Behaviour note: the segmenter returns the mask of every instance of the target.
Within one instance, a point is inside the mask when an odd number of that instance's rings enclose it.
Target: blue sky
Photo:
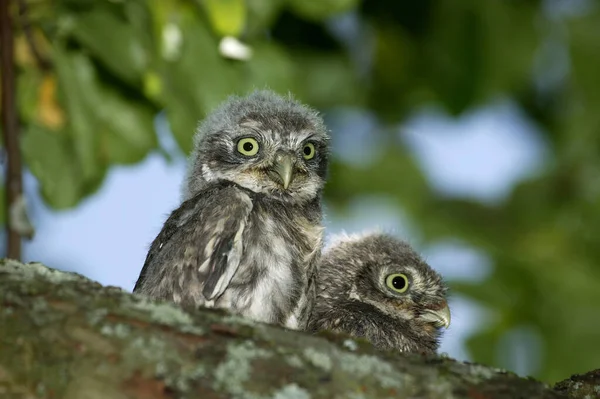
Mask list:
[[[40,261],[50,266],[78,272],[103,284],[116,286],[131,290],[137,278],[150,243],[155,238],[168,214],[179,204],[180,186],[185,170],[185,160],[177,155],[170,164],[159,153],[152,153],[141,163],[133,166],[112,168],[101,190],[72,210],[58,212],[50,211],[40,199],[35,178],[25,175],[25,187],[32,219],[36,227],[36,238],[24,245],[24,260]],[[473,198],[490,204],[503,200],[518,181],[537,172],[544,163],[546,151],[541,136],[512,102],[499,100],[489,105],[472,111],[457,119],[452,119],[439,110],[430,108],[421,110],[399,128],[399,136],[416,155],[431,185],[443,195]],[[342,219],[329,212],[327,223],[327,235],[345,230],[349,232],[379,227],[392,232],[410,241],[411,227],[397,207],[385,198],[358,198],[352,205],[350,215]],[[448,279],[483,279],[493,266],[485,254],[458,241],[448,241],[425,248],[419,248],[429,263]],[[454,320],[443,341],[441,351],[460,359],[469,359],[462,342],[473,331],[485,316],[485,311],[466,299],[455,295],[451,302]],[[352,126],[352,140],[334,141],[347,143],[346,147],[333,149],[338,154],[360,161],[378,155],[370,133],[375,126],[374,118],[366,114],[348,111],[335,123],[334,130]],[[176,153],[168,136],[160,135],[163,146]],[[533,371],[516,364],[514,370],[523,373]]]

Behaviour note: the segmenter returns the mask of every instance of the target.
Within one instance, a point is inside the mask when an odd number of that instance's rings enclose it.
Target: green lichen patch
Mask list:
[[[253,342],[249,341],[245,341],[240,343],[230,343],[227,347],[227,351],[225,359],[218,365],[214,373],[214,389],[224,391],[238,398],[249,399],[254,399],[258,397],[251,393],[246,389],[245,385],[249,382],[253,368],[252,367],[252,362],[257,359],[265,359],[271,357],[271,353],[261,348],[257,348]]]
[[[69,281],[77,281],[83,279],[83,276],[75,273],[64,272],[49,268],[40,263],[34,262],[25,264],[9,259],[2,259],[0,262],[0,273],[6,274],[8,278],[25,281],[40,278],[52,283],[59,284]]]
[[[102,326],[100,331],[103,335],[115,337],[125,339],[129,337],[131,333],[131,327],[125,324],[119,323],[117,324],[106,324]]]
[[[300,387],[296,384],[289,384],[274,393],[273,399],[311,399],[310,393],[305,389]]]
[[[241,325],[245,325],[251,327],[255,327],[258,323],[250,319],[236,315],[228,313],[224,312],[226,311],[220,310],[223,315],[220,321],[226,324],[230,324],[239,326]]]
[[[306,359],[315,366],[320,368],[327,372],[331,371],[332,367],[332,361],[329,355],[325,353],[317,351],[313,348],[309,347],[304,349],[303,354]]]
[[[131,308],[143,311],[149,313],[152,318],[158,323],[170,325],[187,325],[192,323],[191,317],[182,310],[169,303],[151,301],[145,298],[139,297],[139,301],[132,301]]]
[[[357,350],[358,350],[358,345],[355,340],[351,339],[347,339],[343,341],[343,347],[353,352]]]
[[[332,343],[336,344],[338,347],[347,349],[358,350],[375,351],[374,347],[365,339],[353,337],[347,334],[334,332],[329,330],[325,330],[317,333],[314,335],[317,337],[323,338]],[[347,348],[349,344],[350,348]]]
[[[163,338],[159,335],[133,336],[124,342],[121,351],[121,360],[119,366],[123,372],[123,375],[132,378],[138,373],[153,381],[162,380],[167,388],[173,392],[185,393],[194,388],[195,382],[206,375],[206,367],[202,362],[185,361],[186,354],[175,349],[169,341]]]
[[[292,355],[286,356],[284,357],[287,364],[295,368],[300,368],[304,366],[304,363],[300,356],[299,356],[295,354],[290,354]]]
[[[487,379],[491,378],[495,376],[495,372],[491,369],[487,367],[477,364],[471,364],[468,368],[470,375],[474,376],[479,379]]]
[[[405,387],[408,377],[399,375],[391,364],[374,356],[366,355],[352,355],[345,353],[340,353],[338,358],[339,360],[338,366],[344,371],[355,376],[360,379],[374,379],[382,388],[391,388],[400,389]]]

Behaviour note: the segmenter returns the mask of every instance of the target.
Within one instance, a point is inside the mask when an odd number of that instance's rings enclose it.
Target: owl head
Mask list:
[[[415,350],[420,347],[426,352],[436,348],[443,327],[448,327],[450,323],[450,313],[447,302],[447,289],[440,275],[429,266],[408,244],[389,235],[377,232],[363,235],[345,236],[338,236],[325,252],[320,265],[317,309],[323,317],[335,316],[335,310],[344,308],[349,312],[356,312],[356,320],[369,320],[367,328],[360,327],[355,330],[351,327],[345,332],[364,336],[380,347],[392,347],[403,350]]]
[[[291,96],[283,97],[265,89],[244,97],[232,96],[205,118],[199,127],[194,139],[194,147],[190,166],[183,191],[184,200],[190,198],[209,182],[217,180],[230,181],[248,189],[289,203],[301,203],[309,201],[320,195],[326,179],[328,160],[328,134],[323,121],[315,111],[295,101]]]

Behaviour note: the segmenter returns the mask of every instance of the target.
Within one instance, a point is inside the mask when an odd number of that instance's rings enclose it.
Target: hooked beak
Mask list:
[[[424,321],[433,323],[436,327],[441,328],[441,327],[448,328],[450,325],[451,319],[451,315],[450,310],[446,301],[444,301],[438,307],[425,310],[425,312],[418,318]]]
[[[289,154],[278,154],[275,159],[275,163],[269,171],[269,176],[277,182],[282,184],[284,189],[287,189],[289,185],[293,180],[294,168],[294,157]]]

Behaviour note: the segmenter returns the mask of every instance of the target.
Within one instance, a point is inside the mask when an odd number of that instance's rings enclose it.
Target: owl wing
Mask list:
[[[185,202],[171,214],[151,246],[139,278],[133,292],[151,292],[151,296],[166,298],[177,292],[182,297],[195,296],[200,273],[203,281],[202,294],[206,300],[211,300],[220,296],[228,286],[239,266],[243,250],[242,236],[246,226],[248,217],[252,209],[252,201],[246,192],[233,186],[219,186],[204,190],[196,196]]]
[[[232,192],[228,192],[224,199],[219,201],[218,205],[208,212],[205,223],[212,227],[206,231],[207,236],[201,240],[208,242],[203,250],[207,258],[203,261],[209,266],[202,293],[207,300],[211,300],[222,295],[239,267],[243,250],[242,236],[246,226],[248,216],[252,210],[252,202],[247,194],[235,188],[231,188]]]
[[[162,251],[163,246],[171,240],[171,238],[175,233],[178,227],[180,220],[184,219],[187,212],[185,208],[191,200],[185,203],[179,208],[173,211],[163,226],[157,237],[154,240],[151,245],[147,255],[142,269],[134,287],[133,292],[139,292],[144,291],[144,287],[153,283],[152,280],[156,280],[158,278],[155,259]]]

